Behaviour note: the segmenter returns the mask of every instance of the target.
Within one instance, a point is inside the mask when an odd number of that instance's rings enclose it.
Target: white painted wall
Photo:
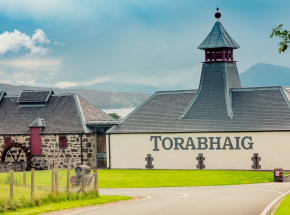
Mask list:
[[[272,170],[275,168],[284,168],[284,170],[290,170],[290,132],[239,132],[235,133],[185,133],[153,134],[111,134],[110,137],[111,163],[111,168],[137,168],[144,169],[146,164],[145,157],[150,153],[154,159],[153,164],[155,169],[196,169],[197,162],[196,158],[199,153],[203,153],[205,160],[204,162],[206,169],[250,169],[253,164],[251,158],[255,152],[261,157],[260,165],[262,170]],[[176,137],[182,137],[186,143],[182,144],[185,148],[188,137],[192,137],[196,148],[198,148],[198,144],[197,137],[221,137],[221,149],[227,136],[232,140],[233,147],[236,147],[235,137],[243,137],[248,136],[252,137],[253,148],[248,150],[243,149],[240,142],[241,150],[230,150],[228,146],[226,150],[191,150],[191,147],[187,150],[174,150],[174,146],[169,150],[163,149],[162,142],[158,139],[158,145],[159,151],[153,151],[154,147],[154,140],[150,141],[150,136],[161,136],[162,139],[169,137],[172,139]],[[169,142],[165,142],[168,148]],[[244,143],[251,142],[251,141],[248,140]],[[107,139],[107,150],[108,148],[108,141]],[[214,148],[218,147],[214,144]],[[107,155],[109,155],[108,150],[107,151]],[[209,141],[207,144],[210,146]]]

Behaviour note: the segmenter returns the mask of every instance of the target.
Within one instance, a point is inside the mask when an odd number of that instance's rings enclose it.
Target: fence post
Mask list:
[[[53,166],[52,171],[52,176],[51,189],[52,194],[54,191],[54,187],[55,175],[55,171]]]
[[[33,200],[34,196],[34,180],[35,182],[34,178],[35,174],[34,176],[34,168],[32,168],[31,171],[31,197]]]
[[[98,193],[98,174],[97,169],[95,169],[93,170],[95,179],[94,182],[94,191]]]
[[[69,192],[69,186],[70,180],[69,182],[70,176],[70,168],[68,168],[67,171],[67,192]]]
[[[26,170],[24,170],[23,173],[23,184],[25,188],[26,186]]]
[[[58,189],[58,171],[55,171],[55,190],[57,193]]]
[[[13,199],[13,184],[14,186],[13,181],[14,181],[13,178],[13,170],[10,170],[10,199]]]
[[[82,185],[81,183],[82,189],[82,193],[86,192],[85,191],[85,171],[83,168],[82,173]]]

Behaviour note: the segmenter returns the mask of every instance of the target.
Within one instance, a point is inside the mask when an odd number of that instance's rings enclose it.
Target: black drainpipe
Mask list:
[[[82,134],[80,134],[80,138],[81,150],[81,165],[83,165],[83,149],[82,138]]]
[[[108,140],[109,154],[109,165],[108,169],[111,169],[111,160],[110,147],[110,134],[108,134]]]

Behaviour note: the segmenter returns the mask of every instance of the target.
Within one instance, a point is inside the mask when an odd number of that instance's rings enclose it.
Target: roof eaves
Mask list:
[[[155,93],[156,95],[169,94],[174,94],[189,93],[195,93],[199,90],[195,89],[190,90],[192,89],[188,90],[174,90],[162,91],[158,91]]]
[[[238,91],[247,91],[262,90],[279,90],[283,87],[281,86],[264,86],[266,87],[262,86],[264,87],[248,87],[236,88],[232,88],[229,90],[234,92]]]

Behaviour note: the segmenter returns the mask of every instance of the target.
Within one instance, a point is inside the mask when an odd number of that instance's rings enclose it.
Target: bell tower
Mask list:
[[[234,49],[238,49],[239,45],[231,38],[224,28],[219,20],[221,13],[217,11],[214,16],[218,19],[208,36],[205,39],[198,48],[205,51],[205,60],[203,63],[199,87],[197,93],[179,119],[195,119],[198,124],[198,121],[210,120],[214,121],[218,118],[222,118],[224,119],[228,117],[232,118],[233,116],[230,91],[231,88],[240,88],[241,85],[237,68],[233,53]]]
[[[202,63],[224,62],[235,62],[234,59],[233,53],[234,49],[240,48],[239,47],[239,46],[228,34],[224,28],[219,20],[221,16],[221,12],[218,12],[219,8],[217,8],[217,12],[215,14],[215,18],[216,16],[217,20],[214,26],[209,34],[206,38],[200,45],[200,46],[197,48],[205,51],[205,61]]]

